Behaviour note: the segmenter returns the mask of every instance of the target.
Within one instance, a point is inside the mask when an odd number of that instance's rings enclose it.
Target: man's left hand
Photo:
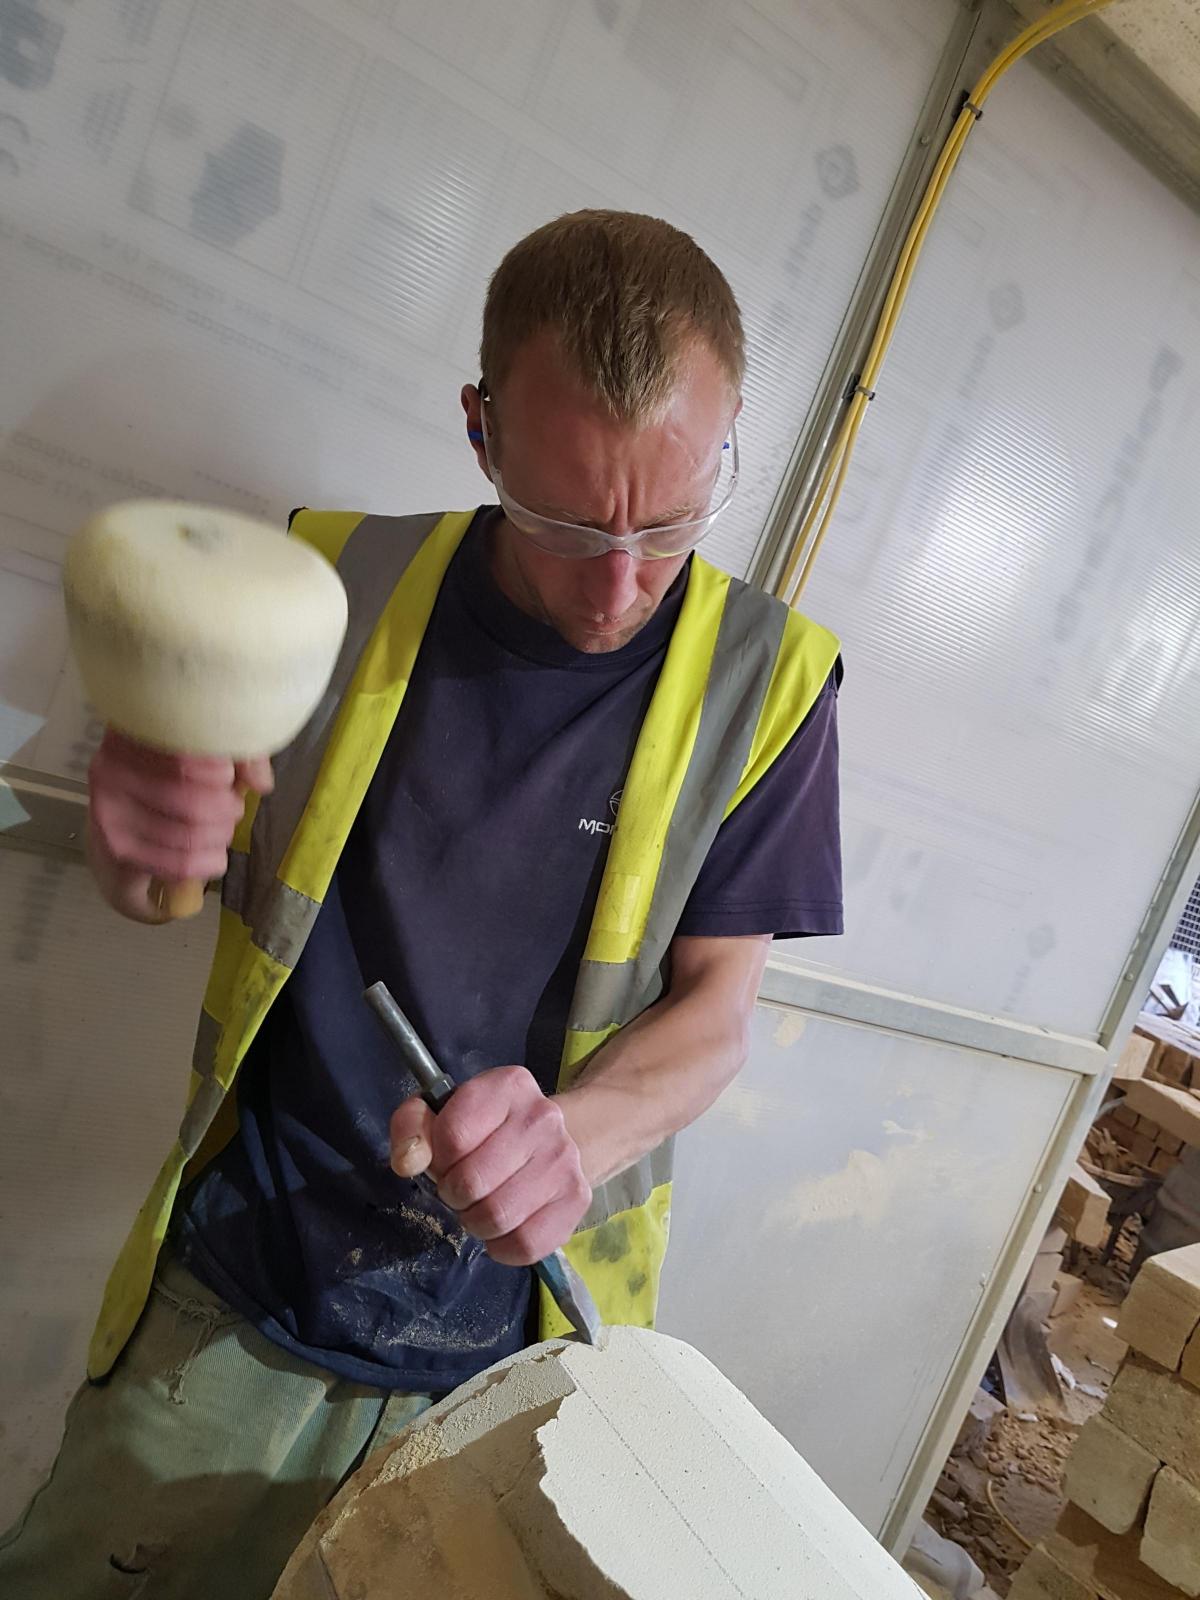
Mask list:
[[[487,1071],[463,1083],[436,1116],[418,1097],[404,1102],[393,1114],[390,1125],[391,1165],[399,1176],[412,1177],[427,1170],[437,1183],[440,1198],[454,1210],[466,1231],[485,1241],[488,1253],[503,1265],[530,1265],[565,1243],[589,1206],[593,1194],[584,1174],[579,1148],[569,1133],[559,1104],[544,1095],[533,1076],[522,1066],[506,1066]]]

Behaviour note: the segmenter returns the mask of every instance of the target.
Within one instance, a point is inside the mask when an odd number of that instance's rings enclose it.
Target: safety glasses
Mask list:
[[[708,534],[717,518],[728,506],[738,483],[739,463],[736,429],[733,422],[721,452],[708,502],[710,508],[704,515],[679,522],[649,527],[627,535],[612,535],[601,529],[562,521],[530,511],[515,501],[505,488],[502,475],[492,460],[489,443],[492,426],[489,420],[490,397],[482,397],[482,438],[472,432],[471,437],[483,444],[490,476],[507,519],[520,533],[545,552],[570,559],[584,559],[622,550],[639,560],[665,559],[689,552]]]

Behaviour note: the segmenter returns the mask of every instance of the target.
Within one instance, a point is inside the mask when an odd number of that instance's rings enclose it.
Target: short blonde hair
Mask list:
[[[571,366],[588,389],[621,421],[642,423],[661,409],[674,387],[680,358],[697,336],[707,344],[724,369],[734,394],[740,394],[745,364],[743,328],[737,302],[722,272],[688,234],[655,217],[619,211],[586,210],[564,215],[532,232],[508,251],[490,281],[483,314],[481,374],[488,393],[497,394],[520,346],[544,330],[557,336]]]

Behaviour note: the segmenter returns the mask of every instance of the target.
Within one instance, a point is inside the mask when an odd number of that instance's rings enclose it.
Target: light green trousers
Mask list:
[[[18,1600],[267,1600],[291,1552],[317,1514],[354,1467],[429,1406],[429,1396],[393,1393],[347,1382],[291,1356],[270,1342],[176,1262],[165,1259],[137,1330],[107,1382],[82,1387],[68,1410],[64,1440],[50,1476],[17,1524],[0,1541],[0,1597]]]

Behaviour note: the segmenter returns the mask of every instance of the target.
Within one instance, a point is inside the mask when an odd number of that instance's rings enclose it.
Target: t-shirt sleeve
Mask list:
[[[756,786],[721,825],[680,919],[677,935],[694,936],[772,934],[775,938],[840,934],[843,929],[838,767],[837,696],[842,673],[839,659],[800,728]]]

